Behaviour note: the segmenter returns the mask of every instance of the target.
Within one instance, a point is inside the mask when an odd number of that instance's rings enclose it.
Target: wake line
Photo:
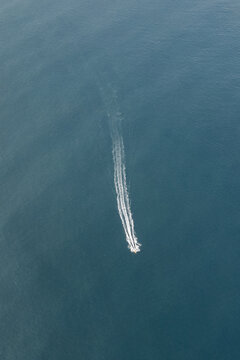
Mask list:
[[[136,253],[140,251],[140,247],[141,245],[138,241],[136,234],[135,235],[134,223],[131,211],[129,198],[126,179],[125,155],[124,150],[124,146],[123,139],[121,135],[120,123],[121,119],[119,111],[111,116],[109,113],[108,116],[110,121],[112,133],[112,143],[113,149],[112,149],[114,168],[114,182],[117,198],[117,203],[119,215],[122,223],[128,245],[129,251]]]

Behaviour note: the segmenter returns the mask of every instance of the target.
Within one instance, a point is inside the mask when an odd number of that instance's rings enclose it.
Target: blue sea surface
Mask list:
[[[240,2],[236,0],[181,0],[127,0],[52,0],[0,0],[0,299],[0,360],[236,360],[240,358],[240,133]],[[108,120],[109,104],[114,104],[122,119],[122,134],[125,147],[127,182],[135,227],[142,251],[135,255],[129,251],[118,212],[113,176],[112,143]]]

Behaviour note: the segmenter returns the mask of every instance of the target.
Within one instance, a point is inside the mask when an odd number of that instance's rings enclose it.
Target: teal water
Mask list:
[[[234,0],[189,1],[124,1],[66,1],[0,0],[0,75],[0,335],[0,358],[4,360],[203,360],[234,360],[239,358],[239,318],[240,292],[239,267],[240,201],[240,62],[239,23],[240,3]],[[127,181],[136,233],[141,245],[141,252],[135,255],[129,251],[118,212],[113,177],[112,143],[108,119],[109,107],[113,103],[112,113],[120,111],[122,118],[122,134],[125,146]]]

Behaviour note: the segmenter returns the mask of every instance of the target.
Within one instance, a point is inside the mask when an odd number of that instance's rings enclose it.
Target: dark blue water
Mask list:
[[[0,317],[0,359],[5,360],[150,360],[234,360],[239,358],[240,304],[239,256],[240,214],[240,45],[239,0],[181,1],[167,0],[66,1],[0,0],[0,75]],[[112,145],[107,117],[107,104],[114,97],[122,114],[128,184],[136,232],[142,245],[141,252],[135,256],[128,249],[117,208],[113,179]]]

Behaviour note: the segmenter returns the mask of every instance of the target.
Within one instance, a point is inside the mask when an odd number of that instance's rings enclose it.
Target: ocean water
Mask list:
[[[240,329],[240,244],[240,61],[240,4],[238,0],[169,1],[117,0],[113,1],[73,0],[66,1],[0,0],[0,7],[0,252],[0,360],[234,360],[240,357],[239,333]],[[136,234],[142,250],[136,254],[130,252],[118,210],[114,181],[114,166],[112,150],[111,124],[121,119],[121,135],[124,145],[127,189]],[[124,172],[122,167],[116,174],[123,180]]]

